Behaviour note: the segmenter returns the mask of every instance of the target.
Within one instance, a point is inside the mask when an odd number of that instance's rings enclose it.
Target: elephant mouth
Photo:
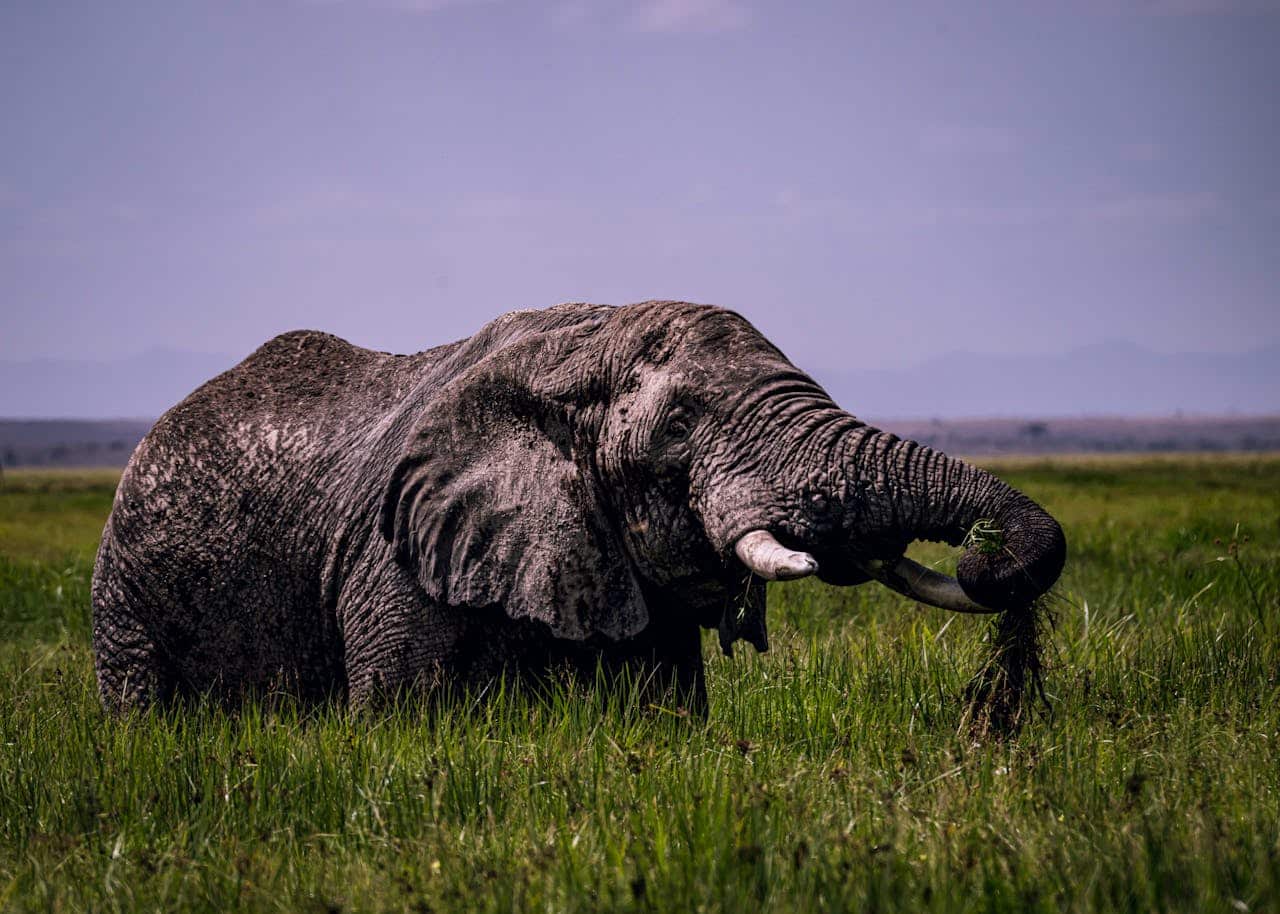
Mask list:
[[[903,555],[894,561],[871,559],[857,561],[856,565],[866,576],[915,601],[951,611],[974,614],[993,614],[1003,611],[979,603],[969,597],[956,579],[929,569]],[[743,534],[734,544],[734,554],[751,572],[766,580],[782,581],[798,579],[818,574],[820,564],[810,552],[787,548],[768,530],[756,529]]]

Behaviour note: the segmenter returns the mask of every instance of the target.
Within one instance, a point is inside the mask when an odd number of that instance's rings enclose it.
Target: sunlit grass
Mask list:
[[[4,470],[0,478],[0,557],[8,559],[34,559],[54,563],[70,559],[92,561],[120,473],[116,470]]]
[[[707,638],[712,711],[705,725],[605,689],[564,686],[544,701],[507,688],[454,701],[443,710],[406,707],[375,715],[254,704],[233,715],[203,706],[108,721],[97,708],[88,643],[88,564],[110,500],[110,481],[40,493],[33,487],[0,490],[0,777],[0,910],[625,910],[1266,911],[1280,905],[1280,486],[1280,459],[1019,462],[1004,474],[1060,517],[1070,542],[1046,684],[1054,712],[1030,719],[1017,739],[977,743],[963,725],[964,685],[987,657],[985,621],[917,607],[874,585],[846,591],[800,581],[771,591],[772,652],[724,659]],[[951,549],[922,547],[921,561],[953,563]]]

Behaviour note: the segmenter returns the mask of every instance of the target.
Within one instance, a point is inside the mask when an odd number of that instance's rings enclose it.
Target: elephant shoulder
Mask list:
[[[313,383],[316,376],[324,377],[331,373],[340,376],[362,367],[370,362],[394,357],[357,346],[333,334],[315,330],[294,330],[277,335],[263,344],[229,372],[244,381],[280,383],[301,376]]]
[[[227,372],[215,378],[188,398],[188,405],[212,419],[237,421],[250,417],[301,420],[308,415],[366,411],[408,386],[419,367],[416,357],[395,355],[362,348],[334,335],[316,330],[294,330],[272,338]]]
[[[134,463],[169,469],[168,475],[176,474],[178,467],[192,464],[201,471],[223,472],[260,463],[274,464],[287,455],[306,456],[344,425],[343,417],[370,416],[371,409],[393,399],[397,388],[407,387],[409,371],[396,365],[397,357],[357,347],[331,334],[315,331],[292,331],[269,340],[238,364],[203,384],[160,417],[134,454]]]

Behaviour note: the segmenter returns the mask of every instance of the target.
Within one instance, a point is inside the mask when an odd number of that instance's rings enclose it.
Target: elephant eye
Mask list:
[[[684,416],[678,415],[668,420],[666,430],[669,437],[676,441],[683,441],[687,439],[691,432],[691,427],[688,420]]]

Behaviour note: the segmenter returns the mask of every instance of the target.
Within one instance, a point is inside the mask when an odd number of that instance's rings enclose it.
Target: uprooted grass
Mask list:
[[[1009,609],[995,617],[985,639],[990,645],[989,656],[965,688],[965,707],[961,727],[980,740],[1015,736],[1037,708],[1049,713],[1051,706],[1045,686],[1045,654],[1051,641],[1054,617],[1050,608],[1051,596],[1045,595],[1023,608]]]
[[[1043,631],[1053,715],[1029,715],[1013,738],[975,741],[964,727],[966,675],[990,656],[983,620],[920,609],[874,585],[846,591],[800,581],[771,590],[772,651],[725,660],[707,638],[712,711],[705,726],[672,712],[637,709],[634,696],[566,686],[541,702],[517,691],[493,694],[438,715],[407,707],[373,717],[320,708],[250,706],[233,715],[208,706],[108,721],[96,705],[85,609],[91,539],[62,554],[0,526],[0,839],[0,910],[637,911],[674,910],[1084,911],[1088,910],[1267,911],[1280,905],[1280,580],[1280,459],[1241,462],[1027,464],[1007,476],[1061,519],[1071,550],[1054,629]],[[90,530],[75,493],[35,493],[20,509],[53,535],[65,496],[78,529]],[[914,552],[920,562],[946,561],[949,550],[934,546]],[[0,492],[0,520],[12,505]]]

